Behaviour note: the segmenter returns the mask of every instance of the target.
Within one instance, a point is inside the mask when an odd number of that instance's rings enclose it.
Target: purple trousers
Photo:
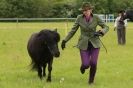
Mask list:
[[[81,62],[82,62],[81,67],[80,69],[83,70],[88,69],[90,66],[90,72],[89,79],[89,83],[93,83],[96,71],[97,67],[97,62],[100,48],[96,48],[92,47],[90,49],[84,50],[80,50]]]
[[[81,61],[83,66],[86,68],[90,68],[88,67],[92,65],[97,65],[97,63],[99,52],[99,48],[93,48],[89,50],[80,50]]]

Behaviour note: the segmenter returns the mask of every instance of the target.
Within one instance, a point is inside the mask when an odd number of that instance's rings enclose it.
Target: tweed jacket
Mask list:
[[[102,30],[101,30],[104,34],[104,35],[108,32],[109,28],[97,15],[93,15],[92,13],[92,17],[89,22],[86,22],[85,18],[84,18],[83,14],[79,15],[78,15],[73,26],[71,30],[65,38],[64,40],[66,41],[66,42],[70,40],[79,28],[80,26],[80,33],[81,33],[79,38],[78,41],[77,47],[82,50],[87,50],[88,46],[88,44],[89,40],[92,44],[94,48],[100,48],[101,44],[99,39],[98,37],[94,37],[94,32],[96,32],[96,28],[98,25],[102,27]]]

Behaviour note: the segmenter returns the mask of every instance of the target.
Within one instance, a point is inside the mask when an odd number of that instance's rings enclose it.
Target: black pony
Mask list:
[[[46,76],[45,70],[47,63],[48,65],[48,76],[47,81],[49,81],[50,83],[51,79],[51,73],[52,69],[53,57],[59,57],[60,55],[60,53],[58,47],[58,43],[60,40],[60,36],[57,32],[57,30],[53,31],[46,29],[44,30],[42,30],[38,33],[36,33],[32,34],[32,35],[29,40],[28,43],[27,47],[30,58],[31,56],[32,62],[32,69],[34,69],[38,71],[38,75],[40,78],[41,79],[44,77],[42,76]]]

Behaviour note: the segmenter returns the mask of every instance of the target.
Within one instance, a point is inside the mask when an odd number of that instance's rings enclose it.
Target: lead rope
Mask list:
[[[98,38],[102,44],[102,45],[104,48],[107,54],[107,49],[99,37]]]
[[[100,41],[106,52],[107,54],[107,49],[105,45],[103,43],[99,37],[98,38]],[[78,46],[76,45],[74,45],[73,48]],[[94,37],[94,36],[93,35],[93,37]],[[91,38],[92,38],[92,37],[91,36]]]

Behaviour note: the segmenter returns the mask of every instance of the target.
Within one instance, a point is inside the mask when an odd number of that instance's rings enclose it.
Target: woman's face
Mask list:
[[[83,10],[83,14],[86,16],[90,16],[92,12],[92,9],[87,9],[89,10]]]
[[[122,13],[119,13],[119,16],[122,16]]]

